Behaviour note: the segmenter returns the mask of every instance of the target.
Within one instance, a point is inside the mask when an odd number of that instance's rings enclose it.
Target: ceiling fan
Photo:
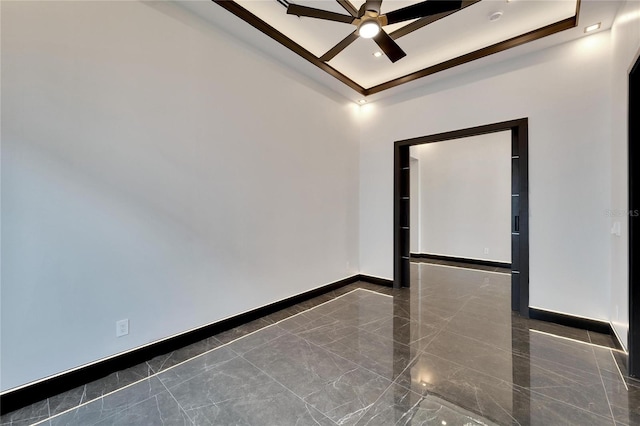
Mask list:
[[[463,0],[428,0],[399,9],[391,11],[385,14],[381,14],[381,8],[382,0],[367,0],[358,10],[347,0],[337,0],[351,15],[347,15],[295,4],[288,4],[287,13],[301,17],[308,17],[356,25],[356,30],[319,59],[327,62],[359,37],[366,38],[372,38],[389,59],[394,63],[407,55],[394,40],[382,27],[393,24],[419,18],[426,18],[442,14],[449,14],[462,8]]]

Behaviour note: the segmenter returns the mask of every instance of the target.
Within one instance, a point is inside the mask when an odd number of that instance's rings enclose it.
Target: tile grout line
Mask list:
[[[369,291],[375,293],[377,293],[370,290],[358,288],[337,296],[330,300],[324,302],[271,324],[268,325],[231,341],[197,355],[191,358],[187,359],[164,370],[159,371],[139,380],[90,400],[76,406],[70,408],[47,418],[30,425],[34,426],[43,424],[47,421],[72,411],[120,391],[133,386],[172,369],[192,360],[205,355],[218,349],[231,344],[239,340],[247,337],[265,329],[276,325],[290,318],[297,316],[334,301],[335,300],[360,290]]]
[[[590,411],[584,408],[578,406],[558,399],[542,393],[534,389],[529,388],[521,386],[515,383],[510,383],[503,379],[494,376],[485,372],[481,371],[475,369],[459,363],[454,361],[448,360],[437,355],[429,353],[426,353],[430,356],[438,358],[449,362],[457,366],[468,369],[477,373],[490,377],[503,383],[509,385],[534,393],[542,397],[553,401],[579,410],[593,415],[599,417],[604,418],[608,418],[601,414]]]
[[[560,404],[571,407],[599,418],[606,419],[610,419],[606,415],[600,414],[578,406],[558,399],[544,394],[540,392],[530,388],[525,388],[518,385],[514,385],[540,396],[541,397],[548,399]],[[614,422],[615,424],[615,419]]]
[[[390,298],[393,298],[393,296],[382,293],[372,290],[364,288],[360,288],[353,290],[361,290],[366,291],[372,293],[376,295],[382,296]]]
[[[599,363],[595,351],[595,350],[592,346],[592,353],[595,360],[603,390],[610,411],[612,422],[613,420],[614,425],[617,424],[613,410],[610,399],[609,398],[606,386],[605,386]]]
[[[570,341],[581,344],[586,345],[593,347],[596,347],[612,351],[623,352],[617,349],[593,343],[583,341],[576,339],[555,334],[534,329],[529,328],[529,331],[548,336]]]
[[[391,380],[372,370],[353,361],[348,359],[341,355],[336,353],[331,350],[294,333],[290,332],[291,335],[303,340],[308,344],[313,346],[323,351],[328,352],[347,362],[352,364],[374,375],[390,382],[390,384],[380,395],[376,401],[395,383],[394,379]],[[291,392],[307,404],[308,404],[303,398],[263,370],[244,357],[244,353],[239,357],[241,357],[258,369]],[[386,295],[362,288],[362,290],[370,291],[379,295],[385,296]],[[364,415],[373,406],[373,402],[362,415]],[[412,358],[409,364],[417,358],[417,357]],[[324,416],[328,418],[325,414],[321,412]],[[402,371],[404,372],[408,366]],[[252,351],[258,348],[253,348]],[[283,337],[281,335],[277,338]],[[330,417],[329,420],[333,421]],[[318,411],[320,411],[314,407]]]
[[[613,351],[609,351],[611,355],[617,370],[624,385],[626,390],[629,391],[628,384],[627,386],[626,380],[624,376],[621,371],[617,361],[615,358],[614,354],[613,356]]]
[[[158,379],[158,380],[173,399],[191,422],[193,426],[194,424],[195,426],[195,422],[187,412],[187,411],[177,399],[162,380]]]
[[[603,418],[608,418],[602,415],[554,398],[529,388],[524,388],[512,382],[512,386],[516,386],[522,389],[526,389],[534,393],[543,397],[588,413]],[[478,373],[491,377],[500,381],[500,382],[508,384],[508,382],[492,375],[458,363],[454,361],[446,360],[453,364],[463,368],[467,368]],[[460,313],[465,306],[472,300],[470,299],[463,304],[446,322],[439,332],[438,335],[442,332],[453,318]],[[592,352],[595,352],[594,346],[602,347],[601,346],[568,338],[565,339],[592,346]],[[427,352],[428,346],[422,352],[422,353],[442,359],[445,359],[441,357]],[[549,335],[555,337],[563,338],[563,336],[558,336],[550,333],[540,332],[540,333]],[[439,266],[462,269],[466,269],[445,265],[433,265],[435,266]],[[611,414],[613,416],[608,398],[605,389],[605,393]],[[604,384],[602,381],[602,376],[599,369],[598,371],[602,384],[604,388]],[[465,337],[467,337],[451,331],[446,331]],[[490,271],[479,271],[482,272],[492,273]],[[604,349],[613,350],[610,348],[606,348]],[[533,332],[538,330],[529,330]],[[612,418],[615,425],[615,419]],[[525,358],[531,359],[529,356]],[[521,356],[523,355],[515,354]],[[438,336],[434,336],[434,338]],[[434,340],[432,340],[429,344]]]
[[[421,355],[426,354],[426,350],[431,343],[443,332],[446,326],[456,314],[458,314],[462,309],[469,301],[467,301],[449,318],[445,320],[445,324],[441,327],[436,332],[422,350],[418,350],[415,356],[410,360],[405,368],[396,377],[391,380],[392,384],[396,384],[412,392],[417,393],[410,389],[409,389],[396,381],[405,371],[411,367],[411,366]],[[391,339],[394,341],[396,339]]]
[[[555,361],[537,357],[533,357],[529,354],[518,351],[512,349],[511,351],[496,347],[494,349],[501,352],[522,358],[530,362],[533,361],[540,361],[550,363],[557,367],[566,368],[568,367]],[[495,376],[489,373],[481,371],[471,367],[465,366],[454,361],[448,361],[482,374],[489,376],[493,378],[508,383],[503,379]],[[550,374],[571,380],[574,380],[553,371],[546,367],[538,365],[538,367],[546,373]],[[589,371],[578,368],[573,368],[578,372],[587,374],[590,376],[598,377],[600,373],[596,374]],[[573,406],[573,405],[541,393],[531,389],[528,390],[563,403]],[[452,331],[447,332],[472,340],[476,342],[484,343],[478,340]],[[440,356],[430,353],[426,349],[422,351],[429,355],[444,359]],[[579,373],[571,373],[575,375]],[[581,408],[576,406],[575,406],[577,408]]]
[[[355,362],[348,359],[341,355],[336,353],[328,348],[326,348],[301,336],[294,335],[304,340],[310,344],[320,349],[328,352],[350,363],[354,364],[363,369],[369,372],[393,383],[396,379],[391,379],[391,380],[372,370]],[[401,375],[409,366],[419,355],[421,351],[418,351],[418,355],[415,356],[410,360],[409,365],[402,370]],[[370,333],[366,330],[355,327],[361,330]],[[392,343],[397,341],[390,339]],[[397,342],[402,343],[403,342]]]
[[[319,413],[326,418],[332,423],[337,425],[337,423],[327,416],[325,413],[314,407],[306,401],[299,395],[291,389],[285,385],[265,371],[244,357],[244,354],[239,356],[241,358],[264,374],[272,380],[281,386],[305,404],[305,406],[310,406]]]

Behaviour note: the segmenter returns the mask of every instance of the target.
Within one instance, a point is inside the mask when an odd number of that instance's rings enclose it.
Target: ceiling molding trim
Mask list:
[[[513,38],[464,55],[441,63],[389,81],[372,87],[365,90],[365,96],[381,92],[417,79],[421,78],[488,56],[562,31],[573,28],[577,26],[577,17],[575,16]]]
[[[367,90],[348,77],[322,61],[310,52],[286,36],[264,21],[245,9],[233,0],[211,0],[225,9],[271,38],[318,67],[339,80],[360,94],[364,95]]]
[[[320,59],[297,43],[276,29],[241,6],[233,0],[211,0],[217,4],[271,38],[342,82],[363,96],[375,94],[436,73],[533,41],[576,27],[578,22],[581,0],[576,1],[576,11],[574,16],[495,44],[446,61],[369,88],[365,88]],[[466,1],[468,6],[476,1]],[[396,38],[405,34],[397,34]]]

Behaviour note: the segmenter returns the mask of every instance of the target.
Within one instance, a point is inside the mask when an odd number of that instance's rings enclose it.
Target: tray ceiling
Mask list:
[[[322,58],[327,52],[356,29],[355,25],[287,14],[286,6],[276,0],[213,0],[218,4],[343,82],[363,95],[376,93],[409,81],[538,39],[577,26],[580,0],[464,0],[462,9],[452,13],[385,26],[384,29],[406,53],[405,57],[394,63],[385,56],[375,57],[374,53],[382,50],[370,39],[359,38],[327,62]],[[295,4],[347,15],[347,10],[341,4],[346,0],[291,0]],[[382,14],[421,2],[402,0],[384,0],[380,9]],[[348,2],[357,10],[364,1],[356,0]],[[497,12],[503,13],[497,21],[488,18]]]

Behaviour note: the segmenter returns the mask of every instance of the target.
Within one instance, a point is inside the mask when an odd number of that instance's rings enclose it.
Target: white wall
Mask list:
[[[511,132],[507,131],[415,146],[420,164],[420,251],[424,253],[511,263]],[[489,249],[486,255],[485,248]]]
[[[354,107],[319,95],[316,91],[288,77],[287,71],[175,5],[133,2],[2,2],[2,245],[1,390],[5,390],[320,286],[358,272],[358,137]],[[131,333],[124,338],[115,338],[115,321],[128,317]]]
[[[612,29],[612,92],[613,100],[611,136],[611,147],[612,189],[610,210],[611,214],[611,226],[616,221],[621,223],[621,237],[611,235],[611,255],[612,259],[611,282],[611,321],[622,342],[626,345],[629,320],[628,305],[628,234],[628,161],[628,75],[640,52],[640,2],[628,1],[619,11]]]
[[[604,213],[610,203],[611,161],[609,140],[611,136],[610,32],[605,31],[571,42],[447,79],[379,105],[371,104],[361,110],[360,219],[361,272],[391,278],[393,251],[393,141],[525,117],[529,118],[530,246],[530,306],[598,319],[609,320],[610,242],[610,222]]]

